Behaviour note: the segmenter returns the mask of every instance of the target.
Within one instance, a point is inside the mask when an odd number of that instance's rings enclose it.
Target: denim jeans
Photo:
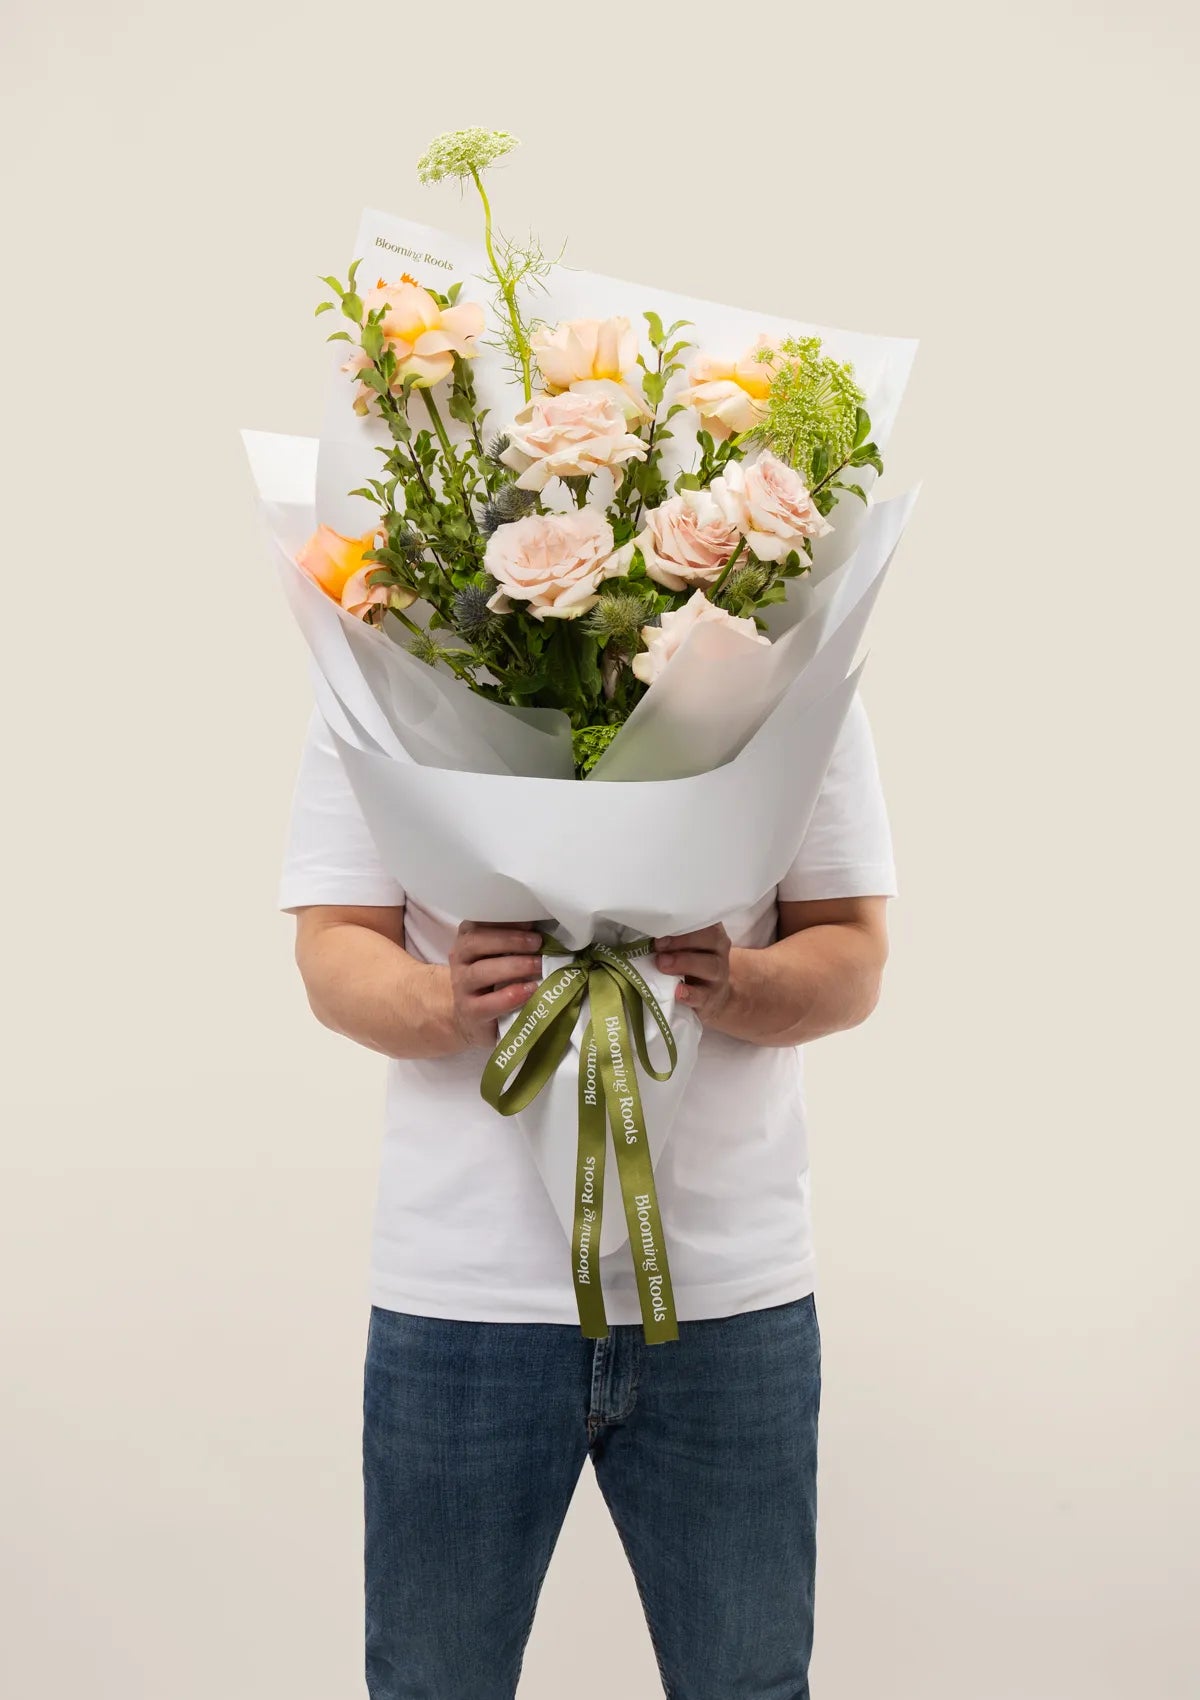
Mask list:
[[[681,1324],[679,1342],[646,1347],[636,1326],[615,1327],[606,1341],[586,1341],[575,1326],[447,1321],[373,1308],[367,1350],[364,1407],[367,1683],[371,1700],[512,1700],[545,1571],[584,1461],[589,1457],[637,1582],[668,1700],[806,1700],[812,1634],[820,1343],[814,1302],[809,1298],[732,1317]]]

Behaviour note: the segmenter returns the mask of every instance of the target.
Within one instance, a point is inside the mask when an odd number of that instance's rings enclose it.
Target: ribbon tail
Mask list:
[[[578,1140],[574,1222],[572,1238],[572,1271],[581,1330],[585,1337],[595,1339],[606,1338],[609,1333],[601,1285],[599,1265],[607,1137],[607,1121],[605,1101],[598,1073],[598,1057],[593,1025],[589,1019],[583,1038],[579,1069]]]
[[[589,976],[589,993],[599,1073],[608,1110],[646,1343],[650,1345],[678,1339],[673,1292],[643,1110],[622,992],[614,977],[601,967]]]

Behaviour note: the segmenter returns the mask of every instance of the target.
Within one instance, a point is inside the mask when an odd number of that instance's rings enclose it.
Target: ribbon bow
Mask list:
[[[661,1006],[633,961],[653,951],[649,937],[621,946],[594,944],[572,954],[546,934],[544,952],[571,957],[567,963],[546,976],[500,1039],[485,1067],[481,1085],[482,1098],[502,1114],[513,1115],[530,1104],[554,1073],[567,1051],[585,996],[590,1014],[579,1054],[578,1147],[572,1247],[573,1278],[582,1332],[588,1338],[604,1338],[608,1328],[598,1270],[607,1140],[605,1118],[611,1126],[646,1343],[653,1344],[678,1338],[673,1295],[642,1105],[630,1042],[643,1069],[655,1081],[670,1078],[677,1060],[676,1042]],[[648,1055],[643,1010],[648,1011],[667,1045],[668,1067],[656,1071]]]

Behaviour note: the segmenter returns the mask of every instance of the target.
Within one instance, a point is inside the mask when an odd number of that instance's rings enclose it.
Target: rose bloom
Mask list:
[[[386,342],[398,361],[391,387],[399,393],[406,377],[413,374],[419,387],[430,387],[451,374],[455,355],[473,359],[477,353],[476,342],[485,327],[484,310],[476,303],[462,303],[446,309],[440,308],[428,291],[405,276],[398,284],[386,285],[381,281],[363,297],[364,315],[385,305],[387,310],[379,325]],[[371,363],[363,350],[357,349],[341,369],[354,375]],[[355,404],[356,411],[366,413],[373,392],[360,385]]]
[[[634,675],[647,684],[655,683],[693,629],[699,624],[717,622],[740,641],[767,646],[769,640],[758,630],[752,618],[733,616],[710,601],[703,591],[697,589],[680,610],[663,612],[659,627],[648,625],[642,628],[641,635],[648,648],[634,657],[631,664]]]
[[[626,430],[626,419],[620,406],[607,394],[569,391],[557,395],[536,397],[518,412],[508,430],[509,444],[500,459],[519,474],[517,486],[540,492],[552,477],[590,476],[604,467],[616,473],[630,459],[643,459],[648,451],[643,440]]]
[[[374,530],[358,538],[349,538],[322,524],[297,554],[297,564],[335,601],[354,617],[363,618],[373,606],[406,607],[417,599],[414,592],[385,584],[371,585],[367,582],[369,574],[379,570],[379,563],[367,559],[367,553],[378,545],[379,533]]]
[[[717,438],[723,439],[752,429],[763,417],[778,356],[772,338],[761,334],[750,349],[733,363],[703,354],[694,362],[689,373],[690,382],[674,399],[698,413],[704,426]],[[771,350],[771,359],[761,361],[757,356],[763,350]]]
[[[576,618],[600,600],[596,587],[601,580],[624,573],[633,551],[631,543],[616,551],[611,527],[598,511],[587,508],[562,514],[533,515],[499,526],[488,541],[483,564],[499,584],[487,606],[498,612],[509,612],[513,601],[522,602],[535,618]]]
[[[552,394],[567,391],[607,394],[619,405],[627,418],[649,417],[650,409],[624,375],[636,369],[638,350],[637,337],[627,318],[621,316],[602,320],[590,319],[564,320],[552,328],[540,326],[531,335],[530,346],[547,391]]]
[[[762,561],[778,562],[807,540],[832,532],[832,526],[818,511],[799,473],[767,450],[753,463],[731,462],[724,473],[713,480],[710,490],[723,516],[745,536],[748,548]]]
[[[705,490],[683,490],[647,513],[645,527],[636,539],[650,577],[672,591],[715,582],[736,548],[740,535],[737,527],[727,520],[711,494]]]

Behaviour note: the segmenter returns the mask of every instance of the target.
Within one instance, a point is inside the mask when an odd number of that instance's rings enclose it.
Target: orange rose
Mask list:
[[[378,570],[378,563],[368,560],[368,552],[375,548],[378,534],[375,530],[357,538],[349,538],[322,524],[298,553],[297,564],[335,601],[354,617],[362,618],[372,606],[384,605],[402,608],[417,600],[414,592],[385,584],[371,585],[367,582],[370,574]]]

